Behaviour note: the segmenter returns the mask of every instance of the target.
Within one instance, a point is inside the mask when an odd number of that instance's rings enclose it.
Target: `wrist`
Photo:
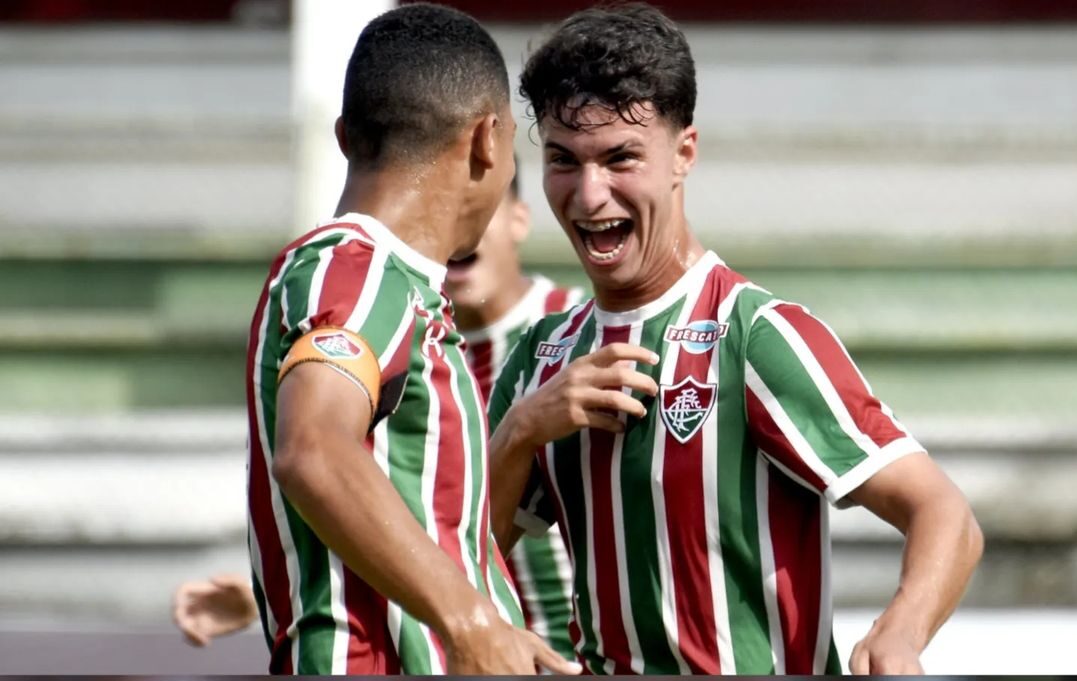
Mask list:
[[[529,398],[522,398],[513,404],[507,411],[497,430],[497,434],[502,437],[506,450],[523,452],[530,457],[537,448],[545,444],[536,426],[536,421],[528,411]]]
[[[500,619],[493,605],[472,589],[464,598],[459,598],[462,594],[458,594],[444,600],[443,605],[436,614],[436,621],[431,625],[443,642],[450,646],[455,646],[470,637],[480,635],[487,631]]]

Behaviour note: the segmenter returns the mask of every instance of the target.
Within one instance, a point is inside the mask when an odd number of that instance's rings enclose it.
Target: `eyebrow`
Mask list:
[[[638,146],[636,140],[630,140],[605,150],[599,155],[606,156],[611,156],[623,152],[632,147]],[[569,155],[574,157],[575,155],[572,151],[565,147],[554,142],[547,141],[544,146],[548,149],[552,149]]]

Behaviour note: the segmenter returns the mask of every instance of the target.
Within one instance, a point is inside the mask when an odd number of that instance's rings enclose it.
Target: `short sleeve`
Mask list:
[[[830,503],[841,506],[845,495],[897,458],[924,449],[875,395],[835,334],[802,306],[776,301],[761,307],[751,322],[745,349],[745,392],[748,429],[763,453],[789,476],[826,497]]]
[[[408,365],[412,331],[415,323],[413,286],[405,274],[391,263],[387,250],[378,247],[356,234],[356,238],[345,238],[334,244],[312,244],[298,250],[292,264],[284,274],[281,290],[282,358],[298,339],[315,329],[332,327],[344,329],[359,336],[375,354],[380,371],[380,402],[375,411],[375,422],[395,410],[403,393]]]

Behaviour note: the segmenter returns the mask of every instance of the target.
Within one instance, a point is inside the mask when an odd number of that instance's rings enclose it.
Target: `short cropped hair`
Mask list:
[[[445,148],[471,117],[497,111],[508,105],[509,85],[504,58],[491,36],[476,20],[460,11],[428,3],[415,3],[390,10],[371,21],[360,34],[348,64],[344,82],[342,115],[349,161],[374,167],[396,162],[423,162]]]
[[[694,62],[686,38],[674,22],[657,9],[643,2],[595,7],[577,12],[561,23],[551,36],[528,59],[521,77],[520,94],[528,100],[535,120],[540,123],[549,115],[571,130],[586,127],[578,121],[581,110],[589,106],[598,106],[616,113],[629,123],[646,123],[647,116],[640,113],[637,104],[650,103],[659,115],[677,129],[692,124],[697,92]]]

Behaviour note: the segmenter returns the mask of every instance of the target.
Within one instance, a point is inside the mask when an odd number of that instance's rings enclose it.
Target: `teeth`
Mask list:
[[[626,220],[624,219],[610,219],[612,220],[592,221],[574,221],[574,225],[581,229],[591,232],[600,232],[605,231],[620,224]]]

